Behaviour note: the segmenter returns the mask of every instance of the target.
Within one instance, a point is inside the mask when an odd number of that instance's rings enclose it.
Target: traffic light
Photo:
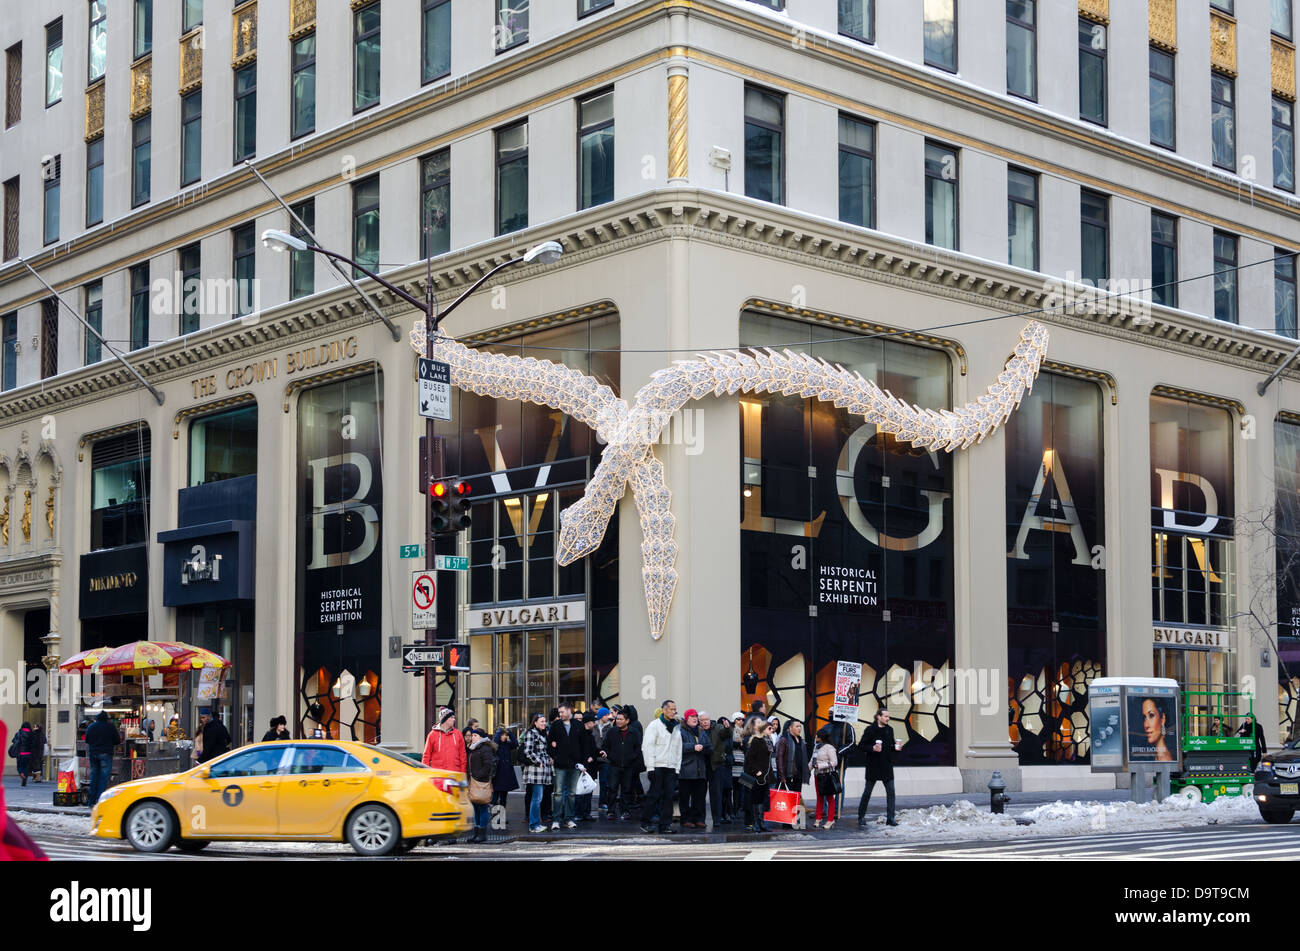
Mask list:
[[[459,531],[469,528],[471,524],[471,511],[470,485],[463,481],[456,481],[454,485],[455,499],[452,504],[452,531]]]
[[[471,505],[469,483],[458,480],[444,480],[431,483],[429,493],[431,500],[431,510],[430,529],[433,536],[451,535],[469,527],[471,523],[470,509]]]

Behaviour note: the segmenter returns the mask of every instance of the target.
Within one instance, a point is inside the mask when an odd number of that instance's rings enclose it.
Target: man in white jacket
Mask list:
[[[675,831],[672,827],[674,803],[676,797],[677,775],[681,765],[682,746],[674,701],[668,700],[662,706],[660,715],[654,718],[645,728],[641,749],[646,768],[651,780],[650,790],[645,801],[641,829],[647,833],[671,833]]]

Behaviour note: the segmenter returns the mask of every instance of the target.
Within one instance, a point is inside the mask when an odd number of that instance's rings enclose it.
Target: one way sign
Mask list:
[[[403,671],[413,671],[421,668],[442,666],[444,649],[440,647],[432,647],[424,645],[403,645],[402,661],[403,660]]]
[[[418,368],[417,397],[420,415],[433,419],[448,421],[452,419],[451,406],[450,364],[421,357]]]

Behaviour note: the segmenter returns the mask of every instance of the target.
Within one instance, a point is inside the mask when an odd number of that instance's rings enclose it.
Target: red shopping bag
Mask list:
[[[790,825],[794,825],[801,801],[801,795],[798,791],[773,789],[770,793],[770,802],[768,811],[763,815],[764,821]]]

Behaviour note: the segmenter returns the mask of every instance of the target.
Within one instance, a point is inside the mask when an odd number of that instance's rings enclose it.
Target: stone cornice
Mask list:
[[[1286,359],[1296,344],[1287,338],[1153,305],[1147,315],[1110,300],[1097,301],[1072,311],[1040,312],[1060,282],[1046,276],[772,206],[727,193],[691,188],[657,190],[573,215],[547,225],[443,256],[432,273],[439,300],[449,301],[496,264],[541,241],[554,238],[565,246],[565,256],[555,265],[522,265],[503,272],[492,284],[528,280],[544,273],[559,276],[625,249],[676,239],[700,241],[765,258],[941,297],[985,309],[1014,323],[1033,316],[1050,324],[1232,366],[1264,375]],[[250,325],[233,320],[130,356],[142,376],[157,386],[210,368],[313,342],[321,335],[361,330],[376,321],[349,286],[344,285],[266,310]],[[0,424],[21,421],[54,410],[66,410],[138,387],[119,363],[109,360],[12,391],[0,401]],[[384,277],[419,299],[424,295],[425,267],[420,262],[385,273]],[[384,290],[374,294],[385,314],[395,321],[413,320],[419,314]],[[938,334],[958,342],[968,335],[958,321],[956,326],[908,329]],[[500,336],[489,330],[473,334],[484,341]],[[1300,368],[1283,375],[1300,381]],[[382,363],[386,349],[371,354]],[[853,319],[874,319],[868,312]]]

